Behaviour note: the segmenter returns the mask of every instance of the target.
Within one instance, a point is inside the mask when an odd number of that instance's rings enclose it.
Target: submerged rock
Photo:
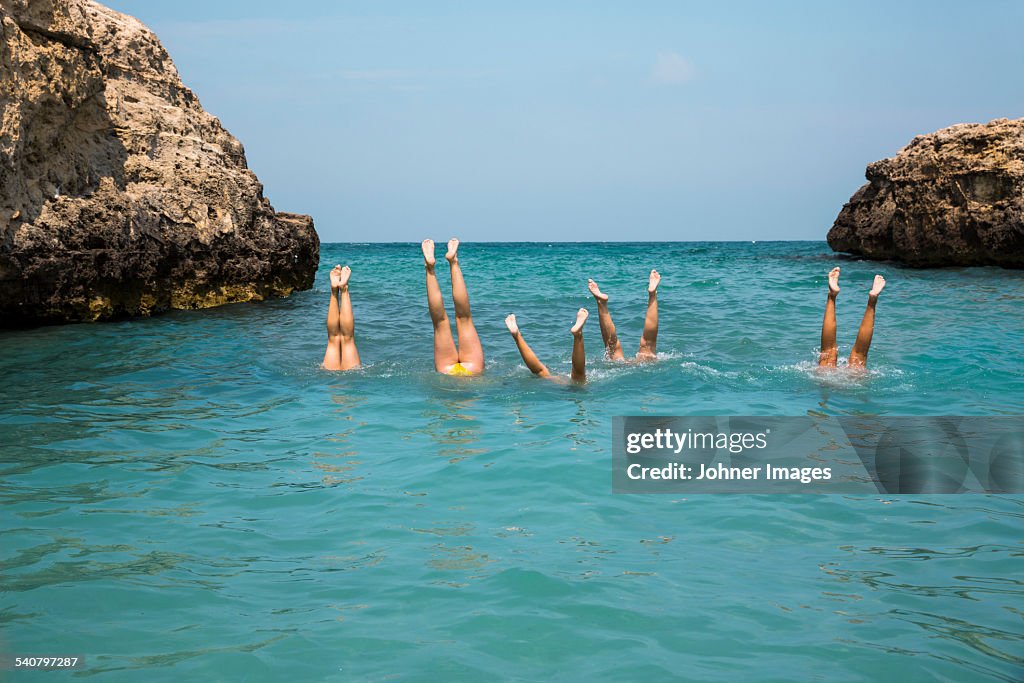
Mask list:
[[[1024,268],[1024,119],[999,119],[986,124],[960,124],[915,138],[894,157],[869,164],[865,175],[869,182],[860,188],[844,206],[827,236],[831,249],[876,259],[894,259],[914,266],[989,265]]]
[[[0,0],[0,113],[0,326],[93,320],[147,314],[173,308],[196,308],[289,295],[293,290],[311,288],[319,257],[319,241],[309,216],[275,212],[255,175],[247,167],[243,146],[201,107],[196,95],[183,85],[171,60],[155,35],[138,21],[89,0]]]

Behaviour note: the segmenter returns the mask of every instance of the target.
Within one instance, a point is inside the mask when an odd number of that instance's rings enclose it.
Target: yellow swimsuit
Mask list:
[[[454,376],[471,376],[473,373],[462,365],[461,363],[457,363],[451,367],[447,374]]]

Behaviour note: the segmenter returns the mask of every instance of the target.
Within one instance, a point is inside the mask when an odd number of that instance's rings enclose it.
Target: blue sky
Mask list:
[[[893,154],[916,135],[960,122],[1023,116],[1024,3],[1014,2],[539,2],[362,2],[227,0],[106,0],[109,6],[138,17],[158,34],[175,61],[183,80],[245,146],[250,164],[276,209],[312,214],[323,241],[402,241],[458,235],[465,240],[606,240],[823,239],[843,203],[863,182],[865,164]]]

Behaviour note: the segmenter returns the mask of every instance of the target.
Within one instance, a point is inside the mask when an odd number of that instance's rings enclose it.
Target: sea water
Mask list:
[[[1024,503],[1016,496],[652,496],[611,494],[610,425],[614,415],[1018,415],[1024,412],[1024,276],[1000,268],[916,270],[837,257],[823,243],[463,244],[460,255],[488,365],[482,378],[453,378],[435,374],[419,245],[324,244],[314,289],[279,300],[97,325],[73,325],[0,333],[0,582],[0,652],[83,655],[86,665],[75,673],[103,680],[640,680],[1019,681],[1024,675]],[[886,276],[866,377],[814,371],[829,268],[842,265],[838,312],[840,357],[849,354],[874,273]],[[639,344],[650,268],[661,271],[659,363],[633,366],[605,361],[588,277],[603,288],[627,355]],[[322,371],[329,267],[348,263],[362,369],[344,374]],[[513,311],[527,340],[552,371],[568,373],[572,322],[581,305],[592,311],[585,329],[589,382],[580,388],[534,378],[523,365],[502,320]],[[439,257],[438,273],[451,315],[448,268]]]

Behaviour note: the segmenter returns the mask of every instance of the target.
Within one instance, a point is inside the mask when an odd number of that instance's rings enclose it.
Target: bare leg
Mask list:
[[[541,377],[546,377],[550,376],[550,372],[538,358],[525,341],[518,327],[515,315],[511,314],[505,318],[505,323],[513,338],[524,362],[531,372]]]
[[[584,308],[580,308],[577,314],[576,322],[571,329],[573,338],[571,380],[578,382],[583,382],[587,379],[585,370],[586,360],[583,336],[583,329],[584,325],[590,313]]]
[[[448,243],[448,250],[446,257],[450,264],[451,270],[452,294],[456,317],[456,325],[459,343],[458,360],[466,369],[475,374],[484,371],[484,356],[481,342],[472,320],[468,293],[458,261],[457,253],[459,242],[456,238],[452,238]]]
[[[658,311],[657,290],[661,277],[657,270],[652,270],[650,273],[648,289],[649,299],[645,318],[644,327],[637,356],[641,360],[652,360],[656,358],[656,346],[658,330]]]
[[[336,265],[330,273],[331,293],[327,321],[328,342],[323,362],[323,367],[328,370],[342,370],[342,356],[339,307],[337,300],[341,270],[340,265]]]
[[[858,333],[857,337],[848,362],[850,367],[865,367],[868,353],[873,334],[875,309],[878,298],[886,283],[884,278],[880,275],[876,275],[870,292],[866,309]]]
[[[819,358],[819,367],[835,367],[837,363],[838,352],[836,338],[836,317],[835,312],[836,298],[840,290],[838,283],[841,268],[837,267],[831,270],[828,276],[828,284],[829,288],[821,334],[821,344]]]
[[[609,357],[613,360],[623,360],[624,356],[618,337],[607,306],[608,296],[600,291],[596,282],[591,279],[588,283],[588,288],[595,298],[598,309],[600,327],[603,341]]]
[[[422,243],[425,264],[428,307],[433,325],[434,333],[434,356],[435,368],[438,372],[447,373],[452,366],[458,363],[458,355],[435,272],[434,243],[428,239]]]
[[[360,360],[354,337],[354,320],[348,284],[351,273],[350,267],[346,266],[341,269],[339,294],[340,302],[339,329],[341,344],[341,370],[347,370],[360,367]]]

